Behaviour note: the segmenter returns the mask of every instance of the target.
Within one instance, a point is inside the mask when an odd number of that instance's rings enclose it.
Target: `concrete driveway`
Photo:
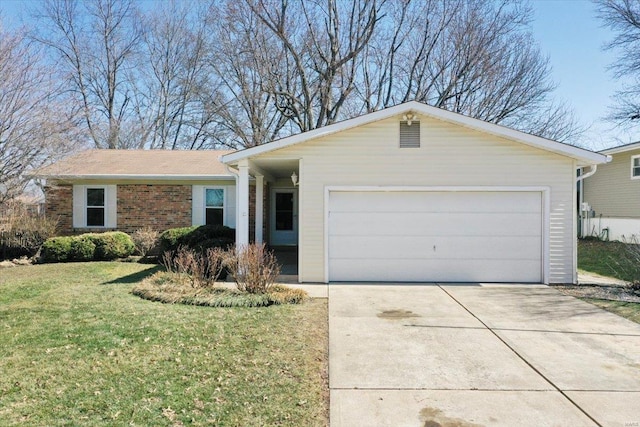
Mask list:
[[[567,297],[546,286],[526,285],[384,285],[330,284],[329,289],[329,357],[331,412],[331,426],[416,426],[425,427],[448,426],[640,426],[640,326],[571,297]]]

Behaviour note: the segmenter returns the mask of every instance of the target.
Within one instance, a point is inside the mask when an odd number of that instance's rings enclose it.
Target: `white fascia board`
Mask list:
[[[397,115],[412,109],[409,104],[423,105],[413,101],[408,103],[402,104],[382,110],[367,114],[326,126],[284,138],[268,143],[249,148],[225,155],[221,156],[220,160],[226,164],[232,164],[236,163],[240,160],[264,153],[291,146],[300,143],[326,136],[349,129],[381,120]]]
[[[575,159],[587,165],[605,163],[611,160],[606,155],[563,143],[525,133],[514,129],[473,118],[460,114],[418,103],[418,107],[414,109],[426,115],[483,132],[488,133],[511,140],[517,141],[530,146],[570,157]]]
[[[638,142],[633,143],[629,144],[626,144],[622,146],[614,147],[600,151],[600,153],[605,154],[610,154],[608,155],[614,154],[640,149],[640,141]]]
[[[487,122],[414,101],[410,101],[399,105],[313,130],[222,156],[221,161],[227,164],[233,164],[240,160],[314,139],[409,112],[413,112],[476,130],[519,142],[527,145],[573,158],[585,165],[605,163],[611,160],[606,155],[555,141],[532,135],[506,127]]]
[[[227,180],[234,179],[233,175],[223,175],[219,174],[215,175],[163,175],[141,174],[130,175],[114,174],[80,174],[76,175],[68,174],[65,175],[62,174],[58,175],[32,175],[35,177],[50,179],[69,180],[148,180],[171,181],[175,181],[179,180],[184,181],[198,181],[221,180]]]

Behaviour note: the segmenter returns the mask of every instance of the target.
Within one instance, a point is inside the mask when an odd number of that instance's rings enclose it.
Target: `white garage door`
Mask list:
[[[332,191],[329,197],[328,257],[330,281],[430,281],[453,282],[531,282],[538,283],[542,281],[542,192],[376,192],[354,192]]]

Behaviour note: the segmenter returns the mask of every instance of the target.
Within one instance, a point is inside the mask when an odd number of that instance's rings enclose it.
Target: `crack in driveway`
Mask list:
[[[514,348],[509,344],[492,328],[488,325],[474,313],[450,293],[439,284],[440,289],[444,292],[453,300],[477,320],[499,340],[520,359],[542,378],[554,388],[566,399],[599,427],[604,427],[596,419],[572,399],[559,387],[539,370]]]

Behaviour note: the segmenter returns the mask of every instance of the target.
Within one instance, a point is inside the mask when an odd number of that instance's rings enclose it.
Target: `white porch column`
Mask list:
[[[236,247],[239,248],[249,244],[249,165],[247,160],[242,160],[238,165],[239,174],[238,175],[238,199],[237,203],[238,207],[236,230]]]
[[[259,244],[263,243],[263,217],[264,211],[263,207],[264,195],[264,176],[260,175],[255,175],[256,185],[255,213],[255,243]]]

